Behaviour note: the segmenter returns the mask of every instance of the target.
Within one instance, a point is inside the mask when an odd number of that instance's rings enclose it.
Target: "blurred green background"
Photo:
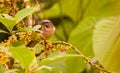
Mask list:
[[[93,44],[93,32],[95,28],[96,24],[98,21],[108,17],[117,16],[119,16],[120,12],[120,0],[40,0],[40,4],[41,4],[43,19],[49,19],[52,21],[56,28],[56,31],[54,37],[50,40],[60,40],[65,41],[70,43],[76,47],[86,56],[90,57],[90,58],[94,57]],[[63,62],[58,62],[51,65],[55,66],[57,65],[59,66],[55,67],[62,70],[61,73],[82,73],[86,72],[91,73],[97,72],[89,68],[88,65],[81,59],[75,58],[73,59],[68,59]],[[103,50],[106,48],[102,48]],[[97,43],[99,43],[98,41]],[[109,43],[108,45],[110,45]],[[100,46],[102,46],[101,44]],[[99,47],[98,45],[97,47]],[[71,53],[73,53],[72,51]],[[107,53],[106,51],[105,53]],[[104,34],[104,31],[103,32]]]
[[[94,58],[95,56],[102,65],[107,69],[114,72],[120,73],[119,65],[120,57],[120,45],[119,47],[120,39],[120,17],[119,19],[120,11],[120,0],[38,0],[38,1],[40,5],[40,13],[36,14],[40,19],[48,19],[52,21],[56,28],[55,35],[49,40],[54,41],[55,41],[59,40],[67,42],[71,44],[80,50],[85,56],[90,58],[94,60]],[[39,73],[98,73],[100,72],[87,64],[83,58],[73,57],[72,59],[71,57],[60,61],[55,61],[46,65],[53,67],[55,69],[52,71],[50,71],[46,69],[44,69],[38,72]],[[4,34],[1,33],[0,36],[1,37],[0,41],[4,38],[6,38]],[[65,53],[75,54],[77,54],[72,50]],[[6,30],[6,28],[1,28],[4,30]],[[0,26],[3,27],[3,25]]]

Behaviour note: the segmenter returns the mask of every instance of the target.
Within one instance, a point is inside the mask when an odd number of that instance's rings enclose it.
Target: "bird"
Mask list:
[[[44,39],[47,40],[49,39],[54,35],[55,31],[55,27],[51,21],[49,20],[41,20],[39,24],[34,27],[36,28],[41,31],[39,31],[39,32]],[[32,47],[36,45],[39,40],[30,40],[32,41],[28,42],[26,46],[28,47]],[[41,36],[40,39],[42,39]],[[39,25],[40,25],[40,26],[39,27]]]
[[[49,39],[54,35],[55,31],[55,27],[51,21],[49,20],[43,20],[40,22],[41,28],[40,27],[41,34],[45,39]]]

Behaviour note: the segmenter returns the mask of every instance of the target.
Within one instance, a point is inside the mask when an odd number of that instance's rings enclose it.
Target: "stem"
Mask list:
[[[32,19],[32,14],[30,14],[27,18],[27,24],[25,24],[29,27],[32,27],[32,22],[33,24]],[[25,8],[30,8],[29,1],[31,0],[24,0]]]
[[[10,1],[14,4],[10,4],[12,5],[12,10],[11,10],[13,14],[14,17],[16,13],[17,12],[16,7],[17,0],[12,0]]]
[[[69,43],[61,41],[57,41],[51,44],[56,45],[61,44],[69,46],[74,50],[87,62],[93,67],[97,69],[101,72],[106,73],[112,73],[112,72],[107,70],[102,66],[100,65],[102,64],[97,63],[99,64],[92,63],[90,58],[87,57],[81,52],[76,48]]]
[[[32,72],[36,72],[36,71],[44,69],[44,68],[49,70],[50,71],[54,70],[53,69],[53,68],[48,66],[42,65],[43,66],[38,66],[32,69]]]

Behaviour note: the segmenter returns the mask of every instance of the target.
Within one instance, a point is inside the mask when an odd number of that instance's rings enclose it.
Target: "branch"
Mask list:
[[[76,48],[69,43],[61,41],[57,41],[51,44],[56,45],[60,44],[65,45],[70,47],[77,52],[80,56],[81,57],[88,63],[93,67],[97,69],[101,72],[106,73],[112,73],[112,72],[105,69],[102,65],[98,63],[99,64],[93,63],[92,63],[90,58],[87,57],[81,52]]]

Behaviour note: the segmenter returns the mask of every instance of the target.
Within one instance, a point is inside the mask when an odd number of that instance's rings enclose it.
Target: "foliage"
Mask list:
[[[14,16],[16,17],[13,17],[9,15],[6,14],[3,18],[1,14],[0,16],[0,22],[2,22],[10,32],[11,32],[14,26],[20,21],[27,16],[34,12],[36,9],[35,7],[31,8],[27,8],[20,11]]]
[[[103,19],[98,22],[96,26],[96,29],[94,30],[93,43],[95,45],[93,45],[95,53],[96,56],[103,65],[110,70],[111,70],[115,71],[119,73],[120,71],[118,68],[119,66],[119,58],[120,60],[119,53],[119,41],[120,43],[119,38],[119,32],[120,24],[119,20],[120,18],[118,17],[112,17],[104,19]],[[101,45],[103,46],[100,46]]]
[[[28,68],[30,65],[31,64],[34,62],[35,57],[33,53],[34,52],[32,52],[28,49],[23,46],[24,47],[21,46],[17,46],[19,47],[12,47],[8,50],[12,53],[12,57],[18,60],[19,62],[20,64],[21,62],[21,66],[22,65],[26,68]],[[22,51],[21,52],[21,50],[22,50]]]
[[[38,73],[93,73],[104,72],[108,73],[115,72],[119,73],[120,72],[119,67],[119,48],[120,50],[119,41],[119,36],[120,20],[119,16],[120,12],[120,1],[118,0],[63,0],[50,0],[52,1],[46,0],[47,1],[41,0],[34,0],[22,1],[18,0],[8,1],[4,0],[6,1],[0,1],[0,36],[0,72],[3,73],[7,72],[26,73],[33,73],[31,72]],[[54,35],[51,39],[46,40],[41,34],[41,29],[39,29],[39,25],[41,20],[45,20],[43,19],[48,19],[52,21],[56,28],[56,31]],[[57,41],[57,40],[61,40],[62,41]]]

